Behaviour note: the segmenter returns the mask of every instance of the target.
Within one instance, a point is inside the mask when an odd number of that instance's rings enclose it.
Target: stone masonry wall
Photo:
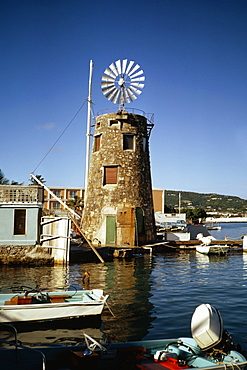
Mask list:
[[[33,265],[37,266],[42,265],[53,265],[53,258],[50,254],[48,248],[37,246],[16,246],[2,245],[0,248],[0,264],[5,265]]]
[[[88,238],[92,240],[96,232],[102,225],[104,218],[104,207],[110,207],[115,209],[118,207],[140,207],[144,210],[144,215],[146,235],[144,237],[144,242],[154,238],[154,227],[153,204],[150,165],[148,141],[147,122],[146,118],[142,116],[122,112],[121,116],[117,113],[102,115],[97,118],[94,136],[101,135],[100,142],[100,149],[96,151],[93,145],[91,158],[86,201],[82,223],[82,227],[87,234]],[[111,166],[113,165],[118,166],[118,181],[116,185],[103,185],[104,166]],[[123,150],[123,134],[135,134],[135,145],[134,150]],[[146,140],[147,144],[146,151],[143,150],[143,140]]]

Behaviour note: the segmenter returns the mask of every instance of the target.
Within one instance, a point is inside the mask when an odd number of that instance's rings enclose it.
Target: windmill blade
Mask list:
[[[108,87],[102,88],[102,91],[104,95],[109,92],[113,90],[114,89],[116,88],[113,86],[112,87]]]
[[[116,77],[114,73],[110,70],[107,68],[106,68],[104,72],[104,74],[111,76],[113,78],[115,78]]]
[[[108,99],[108,100],[112,101],[112,100],[116,93],[116,91],[113,91],[113,92],[109,94]]]
[[[133,83],[132,81],[131,86],[140,87],[138,88],[143,89],[145,85],[140,83]]]
[[[126,71],[125,74],[126,72],[127,76],[134,63],[134,61],[130,61]]]
[[[124,74],[126,70],[127,63],[127,59],[124,59],[122,62],[122,74]]]
[[[114,88],[112,89],[110,89],[112,90],[105,94],[105,95],[109,101],[114,94],[114,92],[118,89]]]
[[[107,81],[115,83],[113,82],[115,82],[115,78],[107,77],[109,76],[102,75],[102,81]]]
[[[131,71],[130,71],[128,75],[131,76],[134,72],[140,68],[140,67],[137,63]]]
[[[138,88],[135,88],[130,85],[129,87],[132,91],[133,92],[138,95],[139,95],[143,92],[142,91],[137,89]]]
[[[118,59],[115,63],[117,68],[118,74],[119,76],[122,72],[121,71],[121,61],[119,60]]]
[[[108,98],[108,95],[115,90],[115,87],[110,87],[102,89],[103,94]]]
[[[141,76],[143,77],[133,78],[135,79],[130,78],[131,83],[133,80],[134,82],[139,81],[145,81],[145,76]]]
[[[109,67],[113,72],[116,77],[118,76],[118,72],[116,68],[114,63],[112,63]]]
[[[121,90],[117,90],[116,89],[115,94],[113,94],[112,98],[110,99],[115,105],[117,102],[119,97],[120,91]]]
[[[115,86],[114,83],[110,82],[101,82],[101,86],[102,88],[106,87]]]
[[[136,77],[144,73],[144,72],[143,70],[138,71],[138,72],[131,76],[131,80],[132,78]],[[131,74],[132,74],[132,73]]]
[[[134,101],[136,98],[137,100],[137,98],[130,89],[131,88],[127,88],[127,90],[129,97],[131,100],[132,101]]]
[[[113,90],[116,88],[114,87],[104,87],[106,88],[102,88],[102,91],[105,96],[108,92],[114,91]]]
[[[104,95],[109,92],[110,92],[115,89],[115,86],[110,86],[112,87],[108,87],[102,88],[102,91]]]

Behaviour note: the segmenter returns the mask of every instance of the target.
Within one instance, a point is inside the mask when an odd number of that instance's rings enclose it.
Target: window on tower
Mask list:
[[[134,135],[132,134],[123,134],[123,150],[134,150]]]
[[[104,168],[104,172],[103,185],[112,184],[117,184],[118,172],[118,166],[105,166]]]
[[[147,144],[148,146],[147,137],[143,137],[142,140],[143,138],[143,152],[147,152],[147,146],[148,148]]]
[[[110,119],[109,118],[108,123],[110,127],[116,127],[114,128],[118,127],[119,129],[120,125],[120,122],[118,120]]]
[[[95,152],[100,150],[101,139],[101,135],[98,135],[94,137],[94,150]]]

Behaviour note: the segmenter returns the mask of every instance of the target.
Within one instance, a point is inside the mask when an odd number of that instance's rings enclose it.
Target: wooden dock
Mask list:
[[[166,246],[170,245],[171,247],[181,249],[195,249],[197,244],[198,245],[201,244],[201,241],[197,240],[193,240],[185,241],[176,240],[174,241],[170,241],[169,240],[168,245],[166,241]],[[233,247],[237,248],[238,247],[242,248],[243,244],[243,240],[241,239],[239,240],[212,240],[211,245],[217,244],[222,245],[228,245],[229,247]]]

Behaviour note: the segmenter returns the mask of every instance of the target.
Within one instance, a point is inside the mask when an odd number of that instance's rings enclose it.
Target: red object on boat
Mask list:
[[[155,360],[158,364],[172,370],[188,369],[190,367],[186,365],[183,366],[179,360],[175,358],[169,357],[167,356],[165,361],[164,361]]]

